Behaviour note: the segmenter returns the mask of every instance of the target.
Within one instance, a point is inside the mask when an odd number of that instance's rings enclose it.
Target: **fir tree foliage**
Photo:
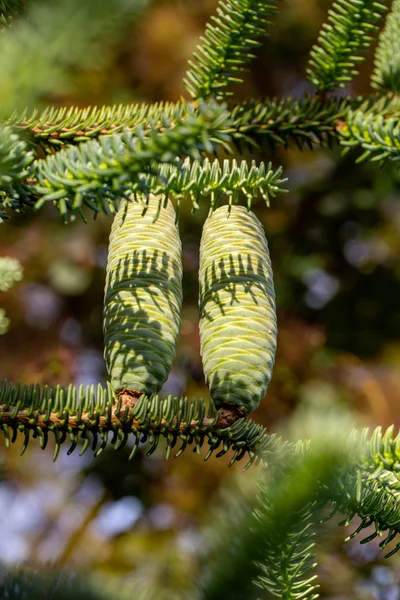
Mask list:
[[[78,109],[32,109],[46,94],[67,89],[71,78],[66,66],[85,66],[98,57],[103,32],[115,32],[123,21],[139,14],[146,2],[117,0],[112,15],[106,2],[69,0],[62,3],[31,3],[0,37],[0,75],[2,123],[0,130],[0,219],[10,212],[54,202],[66,222],[88,211],[115,214],[123,200],[141,201],[144,215],[150,206],[150,198],[156,197],[160,211],[170,196],[177,204],[189,198],[195,211],[204,197],[213,211],[223,201],[231,208],[244,197],[249,211],[257,194],[267,201],[283,188],[282,168],[219,159],[217,152],[256,147],[274,151],[278,146],[308,148],[340,142],[345,149],[362,150],[362,159],[386,161],[399,159],[399,98],[382,91],[399,91],[395,44],[399,2],[395,1],[377,51],[373,82],[380,95],[368,98],[326,97],[325,93],[352,82],[387,5],[379,0],[336,0],[311,54],[308,74],[318,93],[299,100],[288,98],[224,103],[228,85],[238,81],[278,5],[278,0],[222,0],[190,65],[185,84],[195,102]],[[258,598],[260,593],[290,600],[317,598],[313,533],[318,532],[322,508],[331,504],[348,525],[356,515],[362,520],[353,535],[372,525],[376,528],[363,542],[382,536],[381,548],[386,548],[400,532],[399,489],[400,434],[392,430],[361,431],[319,423],[319,430],[330,433],[323,437],[298,430],[299,442],[285,441],[221,402],[219,411],[210,403],[171,396],[163,399],[147,390],[129,391],[100,386],[74,387],[4,384],[0,388],[0,425],[6,445],[20,441],[22,454],[34,437],[43,449],[54,438],[54,460],[64,443],[69,443],[69,454],[77,448],[99,454],[110,444],[117,450],[132,441],[131,457],[145,441],[149,456],[165,439],[166,457],[178,456],[191,446],[207,460],[214,452],[218,457],[230,452],[230,465],[245,458],[244,467],[263,464],[258,495],[237,500],[214,527],[214,541],[194,597],[206,600]],[[42,597],[51,593],[69,600],[69,583],[61,591],[59,582],[18,574],[3,580],[3,593],[14,599]],[[21,276],[17,264],[4,259],[0,265],[0,289],[6,289]],[[0,24],[3,28],[25,6],[21,1],[0,1]],[[83,590],[85,598],[104,598],[95,591]],[[71,595],[79,599],[81,591],[71,582]],[[217,154],[212,162],[209,153]]]
[[[208,600],[226,598],[230,600],[255,599],[262,597],[274,597],[292,600],[318,597],[315,549],[313,538],[319,527],[322,515],[321,510],[338,488],[338,477],[352,472],[349,461],[353,441],[345,441],[350,435],[348,418],[339,418],[340,426],[326,416],[323,427],[320,417],[310,424],[303,418],[296,423],[296,438],[300,432],[308,433],[313,437],[300,443],[278,442],[273,455],[269,457],[268,468],[258,478],[258,494],[252,489],[242,491],[232,502],[232,490],[227,490],[226,497],[208,529],[207,557],[201,579],[201,599]],[[327,434],[323,440],[320,432],[328,424]]]
[[[5,381],[0,388],[0,422],[6,445],[17,442],[21,444],[21,455],[25,452],[31,439],[38,439],[41,448],[46,449],[50,437],[54,439],[54,461],[58,457],[62,444],[69,443],[68,455],[79,446],[81,455],[91,448],[97,457],[109,444],[117,450],[126,445],[129,439],[134,441],[130,457],[135,455],[140,442],[149,442],[148,456],[153,453],[162,439],[166,440],[166,458],[173,454],[176,458],[191,445],[199,455],[204,444],[206,451],[203,459],[207,461],[216,450],[218,458],[232,451],[230,464],[247,457],[246,469],[261,460],[266,461],[275,448],[276,438],[267,434],[265,428],[243,417],[236,419],[223,411],[215,411],[213,406],[202,400],[194,400],[172,396],[162,399],[157,395],[134,397],[116,393],[109,383],[105,389],[101,386],[49,386],[12,384]],[[22,433],[22,440],[17,434]]]
[[[9,25],[14,17],[21,13],[24,9],[26,4],[26,0],[0,0],[0,27]]]
[[[137,183],[140,191],[147,191],[141,177],[145,174],[155,175],[159,163],[175,164],[178,158],[188,156],[196,160],[201,156],[201,152],[212,152],[218,143],[225,145],[229,142],[229,136],[223,132],[223,125],[227,123],[228,115],[226,109],[212,102],[207,104],[201,104],[198,111],[192,107],[188,108],[186,118],[172,123],[164,122],[164,132],[146,131],[139,127],[133,132],[127,132],[105,136],[59,152],[35,163],[36,193],[42,197],[35,206],[39,207],[48,201],[56,201],[62,217],[67,220],[69,211],[74,216],[81,213],[84,205],[96,211],[98,207],[108,213],[114,213],[116,200],[122,197],[127,198],[134,190],[131,185]]]
[[[379,91],[390,91],[398,93],[400,90],[400,51],[398,38],[400,29],[400,0],[393,0],[391,11],[387,17],[385,27],[381,34],[378,47],[375,56],[375,69],[371,79],[372,86]]]
[[[360,108],[361,104],[375,105],[377,98],[367,99],[360,97],[334,97],[324,100],[314,96],[306,96],[300,100],[287,97],[283,99],[273,98],[264,98],[260,100],[247,100],[239,104],[231,100],[226,105],[231,118],[228,131],[238,149],[244,146],[272,149],[281,145],[285,147],[295,144],[301,147],[313,148],[315,144],[329,144],[336,138],[335,127],[337,121],[345,119],[346,110]],[[164,119],[171,122],[185,117],[188,104],[182,100],[175,103],[138,104],[83,108],[48,108],[41,111],[37,109],[33,111],[15,111],[8,121],[16,130],[26,132],[32,139],[34,143],[48,151],[66,144],[77,143],[102,136],[142,127],[146,130],[150,128],[160,130],[163,126]],[[394,98],[389,98],[386,109],[394,110]]]
[[[201,39],[202,43],[194,54],[193,60],[189,61],[191,68],[186,75],[185,84],[192,97],[196,100],[214,98],[220,101],[231,94],[224,89],[230,84],[243,81],[237,76],[246,69],[246,65],[254,56],[254,49],[260,45],[259,38],[266,35],[266,28],[270,23],[269,18],[277,12],[277,5],[280,0],[221,0],[217,9],[217,16],[212,17],[212,22],[207,24],[205,37]]]
[[[386,118],[383,114],[370,111],[357,110],[348,112],[347,121],[339,126],[341,141],[346,150],[352,149],[363,150],[362,154],[357,157],[357,163],[366,160],[383,162],[387,160],[396,161],[400,159],[400,134],[399,121],[398,117],[390,117]]]
[[[309,81],[316,86],[317,90],[324,93],[337,87],[345,88],[358,73],[357,66],[364,60],[364,56],[372,41],[382,15],[386,9],[385,2],[374,0],[337,0],[329,11],[327,22],[323,24],[317,43],[311,50],[309,66],[307,70]]]
[[[29,175],[29,169],[34,159],[34,154],[28,147],[25,141],[21,140],[11,127],[3,125],[0,129],[0,224],[8,215],[5,209],[9,208],[15,211],[21,211],[25,205],[32,205],[32,200],[29,196],[26,180]]]

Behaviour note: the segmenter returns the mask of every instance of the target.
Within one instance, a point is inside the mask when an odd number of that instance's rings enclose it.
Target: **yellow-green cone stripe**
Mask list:
[[[144,205],[137,201],[123,201],[116,215],[111,229],[105,291],[104,318],[105,359],[112,386],[118,391],[125,388],[149,394],[158,392],[167,378],[173,362],[181,323],[182,289],[182,272],[181,243],[172,204],[168,201],[166,208],[161,208],[158,218],[154,221],[159,208],[159,199],[151,196],[146,214],[142,216]]]
[[[206,381],[212,398],[217,408],[226,403],[234,403],[249,413],[258,407],[270,381],[275,357],[277,338],[277,326],[273,277],[267,241],[261,224],[254,214],[239,206],[233,206],[229,217],[226,207],[219,208],[206,220],[203,231],[200,250],[200,269],[199,273],[200,287],[200,330],[201,350]]]

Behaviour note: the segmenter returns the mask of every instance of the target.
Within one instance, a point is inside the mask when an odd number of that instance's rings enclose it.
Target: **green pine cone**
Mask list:
[[[247,413],[256,409],[265,393],[272,374],[277,342],[277,326],[272,268],[263,227],[254,214],[239,206],[233,206],[229,217],[226,207],[221,207],[209,216],[205,223],[201,241],[199,278],[200,282],[200,330],[201,352],[206,380],[212,398],[217,408],[226,403],[236,404]]]
[[[174,359],[181,322],[182,290],[182,274],[181,243],[172,204],[168,201],[166,208],[162,208],[155,222],[160,200],[150,196],[148,211],[142,216],[143,204],[134,200],[122,202],[111,229],[105,290],[104,319],[105,358],[112,385],[116,391],[128,389],[149,394],[158,392],[167,378]]]

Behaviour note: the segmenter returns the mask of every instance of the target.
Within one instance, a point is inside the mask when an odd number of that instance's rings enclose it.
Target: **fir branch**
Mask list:
[[[153,174],[142,174],[125,188],[125,195],[129,198],[132,194],[141,196],[144,210],[147,206],[150,195],[158,196],[160,200],[160,206],[165,199],[171,196],[177,201],[177,219],[179,215],[180,205],[183,200],[188,200],[192,202],[192,212],[198,210],[202,198],[209,198],[210,210],[215,210],[220,204],[222,196],[226,196],[228,200],[228,210],[244,196],[249,211],[256,197],[262,197],[268,206],[270,197],[275,197],[277,193],[287,192],[280,186],[287,181],[282,178],[282,168],[280,167],[273,172],[271,163],[266,167],[264,162],[257,166],[254,160],[250,165],[244,160],[238,165],[235,160],[231,161],[225,160],[221,166],[218,160],[211,162],[206,158],[203,162],[186,159],[182,161],[175,161],[175,164],[165,163],[154,169]],[[121,191],[107,190],[107,202],[101,201],[91,195],[83,195],[80,206],[86,206],[96,212],[103,211],[107,214],[114,214],[121,201]],[[77,205],[67,198],[65,207],[69,214],[77,210]],[[59,202],[55,199],[54,204],[59,208]]]
[[[0,0],[0,28],[7,26],[12,22],[13,17],[20,14],[25,8],[26,4],[26,0]]]
[[[164,132],[151,131],[146,133],[142,128],[137,128],[134,133],[126,132],[103,137],[98,141],[90,141],[57,153],[36,163],[34,172],[37,181],[32,190],[41,197],[36,205],[39,209],[46,201],[57,201],[57,206],[66,220],[70,209],[73,217],[82,213],[81,208],[84,204],[98,212],[100,205],[106,213],[114,212],[115,198],[129,197],[132,192],[132,184],[140,182],[143,176],[155,174],[160,163],[176,164],[180,157],[187,156],[197,159],[204,152],[212,152],[218,144],[227,145],[229,138],[223,131],[227,120],[227,114],[224,108],[214,104],[201,104],[198,110],[190,106],[184,119],[178,120],[173,124],[165,122]]]
[[[336,87],[343,88],[347,86],[358,73],[357,66],[364,60],[364,56],[372,41],[382,15],[386,9],[385,2],[380,0],[337,0],[329,11],[327,23],[323,24],[317,42],[311,50],[309,65],[307,71],[309,81],[316,86],[318,91],[324,93]]]
[[[260,572],[253,583],[273,596],[285,600],[314,599],[318,598],[315,569],[316,565],[313,539],[314,529],[320,520],[319,512],[335,491],[339,474],[345,476],[349,468],[348,454],[352,452],[353,443],[343,438],[343,432],[339,428],[347,423],[342,420],[337,422],[329,421],[331,429],[323,438],[318,427],[314,432],[311,441],[298,443],[292,447],[288,446],[285,453],[275,463],[271,479],[262,478],[260,482],[260,493],[255,513],[258,525],[264,532],[263,560],[259,565]]]
[[[275,523],[273,519],[277,517],[274,503],[273,494],[269,493],[268,488],[264,487],[262,491],[259,506],[256,510],[257,524],[268,530],[268,534],[264,538],[264,554],[263,561],[258,564],[259,570],[255,583],[259,587],[275,597],[285,600],[307,599],[314,600],[320,596],[316,592],[319,587],[316,583],[317,575],[312,573],[316,566],[315,545],[313,541],[317,506],[313,503],[306,505],[294,513],[283,515],[279,513],[280,521]]]
[[[318,512],[335,490],[338,473],[345,472],[347,468],[346,451],[349,445],[341,443],[340,435],[332,436],[328,434],[323,441],[321,436],[310,443],[281,443],[276,446],[274,454],[270,458],[270,477],[265,473],[259,481],[259,494],[257,498],[236,498],[231,509],[225,504],[213,524],[213,543],[207,549],[207,561],[212,567],[206,567],[201,577],[200,600],[218,600],[223,597],[232,600],[251,599],[260,597],[252,583],[268,594],[287,600],[294,600],[298,598],[315,598],[316,585],[313,570],[315,566],[312,538],[312,529],[318,522]],[[333,423],[329,422],[333,431],[337,431]]]
[[[7,216],[6,208],[10,208],[18,212],[23,210],[24,206],[32,203],[28,196],[28,189],[25,181],[30,172],[29,168],[34,159],[34,154],[28,148],[26,143],[13,131],[11,127],[5,126],[0,127],[0,224]]]
[[[238,104],[230,106],[232,127],[229,131],[235,144],[239,149],[246,148],[266,148],[273,152],[278,146],[290,147],[294,145],[301,149],[305,146],[311,150],[317,145],[325,145],[330,146],[338,136],[336,129],[337,125],[345,119],[347,111],[351,108],[357,108],[367,103],[368,107],[374,104],[374,99],[355,98],[349,97],[344,98],[334,97],[323,100],[317,97],[306,96],[303,100],[298,100],[290,98],[281,99],[267,99],[263,101],[250,100],[242,104]]]
[[[209,447],[204,457],[205,461],[218,449],[217,458],[233,450],[230,465],[247,455],[247,467],[262,459],[266,461],[277,444],[276,437],[267,435],[263,427],[242,417],[241,413],[232,409],[224,409],[214,412],[212,405],[207,407],[204,401],[170,397],[162,401],[158,396],[138,396],[126,391],[117,396],[109,384],[107,388],[90,386],[49,387],[14,385],[4,382],[0,388],[0,425],[7,446],[16,441],[18,432],[25,436],[20,454],[24,453],[31,438],[38,438],[42,449],[47,446],[49,433],[53,433],[55,440],[54,461],[57,457],[61,446],[68,438],[70,444],[69,455],[77,446],[79,441],[84,440],[80,454],[84,453],[90,446],[97,456],[110,444],[116,449],[123,447],[129,440],[133,441],[131,459],[135,454],[140,442],[149,441],[148,456],[154,452],[161,438],[166,438],[166,457],[168,458],[179,441],[181,446],[174,456],[179,456],[187,447],[194,445],[197,453],[206,442]]]
[[[57,147],[67,143],[79,143],[102,136],[129,131],[134,131],[138,126],[145,129],[162,130],[165,126],[165,122],[171,123],[177,120],[181,120],[187,115],[187,103],[183,100],[176,103],[168,102],[149,104],[142,103],[127,105],[79,108],[75,107],[63,107],[59,108],[49,107],[41,111],[37,109],[31,112],[25,110],[21,112],[15,111],[6,123],[18,130],[20,129],[30,134],[37,143],[45,142]]]
[[[279,186],[287,180],[282,178],[282,167],[273,172],[271,162],[266,168],[263,162],[258,166],[253,160],[250,167],[245,160],[238,165],[235,160],[231,161],[225,160],[222,167],[217,159],[211,164],[207,158],[202,163],[198,161],[191,162],[187,158],[181,165],[175,166],[168,165],[162,166],[156,177],[152,177],[148,184],[149,191],[156,195],[166,195],[170,192],[178,201],[178,206],[183,198],[189,197],[193,204],[193,210],[198,209],[200,197],[211,196],[211,210],[215,210],[219,206],[220,196],[224,193],[228,198],[230,207],[238,202],[239,195],[243,194],[247,199],[247,205],[250,210],[254,196],[260,195],[269,205],[269,196],[275,197],[276,193],[286,191]]]
[[[379,426],[369,438],[369,429],[364,429],[361,433],[354,432],[354,437],[357,443],[356,466],[356,476],[350,472],[340,479],[340,484],[332,502],[335,508],[346,515],[346,520],[341,524],[348,525],[357,514],[362,522],[348,539],[355,537],[365,528],[374,526],[375,531],[360,542],[365,543],[377,537],[383,537],[383,532],[387,532],[380,545],[383,550],[400,532],[400,432],[395,436],[393,425],[384,434]],[[387,556],[400,550],[399,542]]]
[[[400,466],[400,435],[394,437],[391,429],[383,437],[379,428],[369,440],[367,430],[355,434],[352,439],[346,440],[337,434],[336,445],[326,440],[317,444],[303,442],[296,445],[284,443],[274,435],[267,435],[263,427],[227,408],[214,413],[212,406],[206,407],[204,401],[170,397],[162,401],[158,396],[146,397],[124,391],[117,396],[110,386],[50,387],[13,385],[4,382],[0,388],[0,423],[7,446],[17,440],[19,431],[23,437],[21,454],[25,451],[31,438],[39,438],[41,448],[46,448],[51,432],[55,440],[54,460],[58,455],[62,444],[68,440],[70,454],[82,440],[81,455],[90,447],[98,455],[110,444],[116,449],[123,447],[130,439],[133,443],[131,458],[136,453],[139,443],[147,441],[149,445],[148,456],[155,451],[162,437],[166,440],[166,458],[180,442],[180,447],[175,456],[179,456],[187,447],[193,445],[198,454],[205,443],[208,448],[205,461],[217,450],[217,457],[233,451],[230,465],[247,456],[246,468],[260,461],[280,467],[269,490],[274,490],[273,498],[265,496],[262,514],[257,513],[257,519],[265,518],[263,538],[267,544],[267,535],[278,535],[270,529],[272,523],[280,523],[279,538],[283,544],[294,543],[299,548],[306,545],[307,530],[300,538],[297,528],[299,515],[305,515],[332,500],[336,509],[346,514],[346,523],[358,514],[363,521],[358,531],[372,524],[376,525],[376,533],[372,537],[388,532],[382,547],[400,533],[400,487],[398,473]],[[263,570],[263,582],[279,581],[272,572]],[[309,564],[306,551],[296,555],[304,558],[304,569]],[[286,542],[284,538],[284,514],[288,525]],[[248,555],[247,561],[261,561],[259,557]],[[206,587],[210,590],[214,585],[210,580]],[[291,528],[288,515],[294,515]],[[211,593],[204,598],[215,598]],[[221,554],[221,566],[225,559]]]
[[[301,101],[292,98],[248,100],[242,103],[232,102],[228,103],[227,108],[231,116],[229,133],[238,148],[247,147],[260,147],[272,150],[281,145],[288,147],[294,144],[301,148],[305,146],[312,149],[316,145],[330,145],[338,136],[336,126],[345,119],[347,111],[359,109],[396,115],[400,107],[400,100],[392,96],[364,98],[360,97],[333,97],[322,100],[318,97],[305,96]],[[148,130],[163,131],[165,121],[171,123],[186,118],[188,104],[182,101],[175,103],[139,104],[102,107],[47,109],[41,112],[36,110],[29,114],[25,111],[21,113],[17,112],[5,122],[17,130],[21,130],[32,137],[33,142],[52,150],[65,144],[77,143],[102,136],[128,131],[132,132],[138,127]]]
[[[363,154],[357,159],[357,163],[368,159],[371,161],[399,160],[400,156],[400,128],[398,116],[390,116],[386,118],[386,115],[378,113],[359,110],[354,111],[349,111],[345,121],[338,126],[338,131],[341,137],[340,142],[347,149],[355,149],[359,148],[364,150]]]
[[[254,56],[254,49],[261,45],[258,38],[266,35],[266,26],[270,24],[269,18],[277,12],[277,4],[280,0],[220,0],[217,10],[217,16],[212,18],[212,23],[207,24],[205,37],[201,38],[202,44],[198,48],[189,64],[191,68],[188,72],[184,81],[189,92],[195,100],[213,98],[220,100],[231,94],[223,89],[231,83],[242,81],[238,74],[246,70],[246,65]]]
[[[192,202],[194,213],[199,207],[201,198],[211,197],[210,204],[211,210],[215,210],[219,205],[222,195],[227,196],[229,210],[233,204],[237,204],[242,194],[247,198],[247,208],[251,208],[254,198],[258,196],[262,197],[268,205],[270,196],[274,197],[277,193],[287,191],[279,186],[287,180],[282,178],[282,168],[273,171],[270,163],[266,168],[264,162],[257,166],[253,160],[250,167],[247,162],[243,160],[239,165],[234,161],[224,160],[222,167],[217,159],[211,163],[207,158],[203,162],[186,159],[173,165],[167,163],[159,166],[155,174],[142,176],[139,182],[131,184],[131,193],[147,194],[144,200],[145,205],[150,194],[160,197],[160,202],[171,195],[177,202],[178,208],[177,215],[178,217],[181,201],[188,199]],[[118,193],[115,197],[116,207],[121,199]]]
[[[400,0],[394,0],[392,6],[391,11],[387,18],[384,30],[381,34],[378,47],[375,56],[375,68],[371,80],[372,86],[379,91],[387,91],[400,92],[400,51],[398,38],[400,29]]]

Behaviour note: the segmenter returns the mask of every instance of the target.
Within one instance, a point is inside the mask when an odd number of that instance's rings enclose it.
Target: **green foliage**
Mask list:
[[[259,596],[259,592],[252,583],[260,571],[256,561],[262,560],[264,545],[264,530],[258,527],[254,511],[256,503],[256,486],[252,485],[248,488],[235,481],[235,485],[227,486],[222,489],[217,507],[208,519],[206,528],[203,533],[203,541],[200,553],[200,560],[201,570],[199,578],[199,596],[201,600],[218,600],[225,598],[230,600],[255,599]]]
[[[13,17],[17,15],[24,10],[26,4],[26,0],[0,0],[0,27],[9,25],[11,22]]]
[[[10,208],[16,211],[22,210],[25,205],[33,203],[28,197],[26,181],[30,171],[29,168],[34,159],[34,155],[28,148],[27,144],[8,126],[0,127],[0,223],[7,217],[7,213],[5,209]]]
[[[136,194],[140,195],[144,204],[148,203],[149,193],[163,200],[170,195],[177,201],[178,216],[182,200],[189,200],[192,204],[194,213],[200,206],[202,198],[209,198],[210,207],[213,211],[218,207],[223,197],[228,197],[229,207],[239,202],[243,195],[249,209],[252,205],[254,199],[260,196],[269,204],[269,199],[278,193],[287,191],[280,186],[287,181],[282,176],[282,169],[278,168],[273,172],[271,163],[266,168],[263,162],[258,167],[253,161],[249,167],[248,162],[243,161],[238,165],[235,160],[231,161],[225,160],[222,166],[217,159],[211,163],[207,158],[203,161],[186,159],[184,161],[177,159],[172,163],[162,163],[154,167],[153,173],[140,173],[135,181],[131,182],[126,192],[127,197]],[[107,214],[114,213],[118,208],[121,200],[120,195],[106,188],[107,203],[85,198],[83,202],[96,213],[102,210]],[[66,207],[73,213],[74,209],[72,204],[68,202]],[[57,207],[62,208],[57,201],[54,201]]]
[[[160,133],[156,131],[145,132],[141,127],[132,132],[126,132],[109,136],[83,143],[78,147],[71,147],[36,163],[34,169],[34,174],[37,179],[35,190],[41,197],[36,206],[41,207],[46,201],[54,201],[66,221],[71,211],[73,217],[82,213],[82,207],[86,206],[96,211],[102,209],[107,213],[114,212],[117,199],[130,196],[132,192],[132,183],[141,183],[143,174],[155,174],[159,163],[167,163],[174,164],[178,158],[187,155],[197,160],[201,152],[212,152],[218,143],[225,145],[229,138],[223,131],[223,127],[227,120],[227,111],[222,107],[212,103],[201,105],[198,110],[188,106],[187,117],[176,120],[173,124],[164,121],[164,130]]]
[[[62,108],[48,107],[43,110],[36,109],[32,111],[25,110],[21,112],[15,111],[8,120],[9,124],[18,129],[29,132],[37,143],[45,142],[56,147],[69,143],[82,142],[94,138],[115,133],[121,133],[126,129],[133,129],[140,126],[146,129],[158,129],[164,126],[165,119],[170,123],[177,119],[181,119],[187,113],[187,104],[184,100],[173,103],[157,103],[149,105],[144,103],[125,105],[79,108],[75,107]]]
[[[185,84],[192,97],[196,100],[214,98],[220,101],[230,94],[224,88],[231,83],[243,81],[237,75],[245,70],[246,65],[254,56],[254,49],[261,44],[257,39],[266,34],[265,29],[269,22],[270,16],[276,13],[278,0],[221,0],[217,9],[217,17],[212,17],[212,23],[207,24],[205,37],[201,38],[202,43],[194,54],[193,60],[189,62],[191,69],[186,76]]]
[[[262,458],[267,461],[276,443],[275,436],[267,435],[263,427],[249,420],[242,418],[235,420],[220,412],[213,412],[213,405],[207,406],[203,400],[191,400],[169,396],[163,400],[156,396],[142,396],[138,399],[121,395],[117,396],[109,384],[106,389],[101,386],[60,387],[33,385],[29,386],[15,385],[4,382],[0,388],[0,422],[7,446],[17,441],[18,431],[24,436],[21,454],[25,452],[31,437],[38,438],[43,450],[47,445],[50,432],[54,435],[55,442],[54,461],[58,456],[61,445],[68,440],[71,445],[67,453],[74,451],[79,441],[83,441],[80,455],[91,447],[97,457],[110,444],[116,449],[122,448],[131,438],[134,442],[131,458],[135,455],[140,442],[149,442],[148,456],[154,452],[161,438],[165,438],[167,444],[166,455],[168,459],[177,443],[182,443],[175,456],[179,456],[188,446],[194,445],[199,454],[203,445],[207,441],[206,461],[218,449],[217,458],[233,450],[231,464],[247,456],[248,467]],[[109,432],[113,434],[110,441]]]
[[[343,524],[348,525],[356,514],[360,517],[361,522],[350,537],[354,537],[368,527],[374,526],[375,530],[360,542],[365,543],[382,536],[387,531],[385,538],[381,541],[380,546],[383,550],[400,532],[399,510],[400,494],[400,481],[399,477],[400,463],[400,433],[395,435],[393,425],[385,432],[379,427],[375,430],[370,439],[368,429],[364,430],[361,435],[355,434],[358,448],[355,458],[359,471],[357,477],[348,474],[340,480],[340,485],[333,500],[334,507],[347,515]],[[400,549],[399,542],[387,556],[389,556]]]
[[[317,575],[312,573],[317,565],[315,553],[315,545],[313,541],[315,520],[315,505],[311,504],[300,510],[282,515],[283,532],[278,529],[273,519],[276,515],[276,507],[270,499],[268,491],[264,488],[261,498],[260,507],[257,511],[257,525],[261,524],[264,528],[268,522],[268,534],[264,539],[265,549],[264,561],[259,564],[260,571],[255,582],[257,586],[274,596],[286,600],[296,600],[302,598],[308,598],[314,600],[319,596],[315,591],[319,588],[316,584]]]
[[[242,493],[233,500],[231,491],[227,490],[225,501],[209,527],[210,542],[206,546],[207,560],[201,576],[201,599],[216,600],[222,597],[234,600],[260,597],[254,585],[275,597],[293,600],[300,598],[317,598],[315,549],[313,539],[316,529],[323,527],[321,509],[328,503],[333,503],[334,508],[347,515],[344,523],[348,524],[356,514],[362,519],[355,534],[374,523],[377,530],[362,542],[369,542],[386,530],[388,534],[381,544],[382,549],[399,534],[399,482],[398,475],[400,435],[394,436],[392,428],[383,435],[379,427],[370,438],[367,430],[350,432],[343,419],[339,419],[340,426],[327,415],[324,422],[317,421],[318,427],[308,443],[278,445],[270,458],[269,475],[265,473],[259,480],[259,494],[257,498],[252,493]],[[392,552],[399,550],[399,543]]]
[[[231,100],[226,106],[231,118],[229,133],[237,145],[259,146],[271,149],[281,145],[287,147],[294,143],[300,147],[306,146],[312,149],[316,143],[327,144],[338,138],[334,128],[338,120],[343,120],[348,109],[356,109],[366,102],[373,106],[378,100],[352,97],[330,98],[323,101],[315,96],[307,96],[300,100],[289,98],[277,99],[247,100],[241,104]],[[19,130],[26,131],[37,144],[51,147],[80,142],[106,135],[117,133],[140,126],[146,129],[161,129],[165,119],[169,122],[184,118],[188,107],[187,102],[179,101],[175,103],[136,104],[113,106],[78,108],[48,108],[42,111],[36,110],[30,113],[16,111],[7,122]]]
[[[103,316],[104,326],[104,351],[108,371],[113,388],[117,391],[127,388],[140,393],[158,393],[168,377],[176,352],[176,345],[181,327],[182,291],[182,250],[174,209],[170,201],[162,207],[162,197],[158,199],[152,196],[147,203],[131,200],[122,204],[114,220],[110,237]]]
[[[398,160],[400,155],[400,136],[399,121],[398,117],[390,117],[386,118],[383,114],[377,114],[373,111],[367,112],[360,110],[348,112],[347,121],[340,126],[341,144],[347,149],[361,149],[365,151],[358,157],[357,162],[363,161],[367,159],[373,161]]]
[[[379,91],[387,91],[400,92],[400,51],[398,41],[400,26],[400,0],[393,0],[391,11],[387,17],[385,27],[381,34],[378,47],[375,56],[375,69],[371,79],[372,86]]]
[[[211,542],[207,548],[207,564],[202,575],[201,600],[214,600],[224,598],[235,600],[260,598],[260,587],[264,597],[272,596],[288,600],[316,597],[315,564],[313,533],[320,519],[319,511],[336,489],[338,473],[345,474],[348,468],[347,459],[351,444],[345,443],[333,421],[326,417],[325,422],[330,424],[324,439],[317,430],[310,441],[296,444],[282,443],[277,447],[269,465],[269,475],[265,472],[259,479],[259,494],[243,493],[233,502],[230,493],[212,523],[210,531]],[[343,433],[344,438],[348,432],[346,428]]]
[[[307,70],[309,81],[316,86],[317,90],[324,93],[336,87],[343,88],[347,86],[358,72],[356,67],[364,60],[364,56],[373,39],[373,35],[377,30],[378,24],[386,8],[385,2],[373,0],[337,0],[328,14],[328,21],[322,26],[317,43],[311,51],[309,66]]]
[[[287,191],[280,186],[287,181],[282,178],[282,167],[273,171],[270,162],[266,168],[264,162],[257,166],[253,160],[250,166],[246,160],[237,165],[236,160],[224,160],[222,166],[219,160],[211,162],[207,159],[203,161],[191,161],[187,159],[174,165],[167,164],[161,165],[156,175],[147,176],[142,179],[141,185],[155,196],[165,197],[170,194],[177,201],[178,215],[182,200],[188,199],[193,203],[193,213],[200,207],[201,199],[210,197],[210,210],[215,210],[220,204],[222,197],[227,197],[229,208],[239,202],[241,196],[245,196],[248,209],[250,209],[255,198],[260,195],[269,206],[269,199],[279,193]]]
[[[400,101],[395,96],[389,95],[382,97],[331,97],[324,100],[316,96],[306,96],[300,100],[290,98],[278,99],[248,100],[242,103],[230,102],[226,106],[230,117],[229,127],[223,127],[224,133],[229,134],[238,150],[260,148],[274,152],[279,146],[288,147],[295,145],[300,148],[312,149],[317,145],[330,146],[339,138],[338,123],[345,121],[349,111],[362,110],[396,116],[400,107]],[[47,150],[68,144],[76,143],[141,127],[146,131],[150,129],[158,131],[162,130],[165,122],[170,123],[186,118],[189,105],[181,100],[176,103],[138,104],[109,107],[80,109],[76,108],[47,109],[41,112],[37,110],[30,114],[16,112],[7,122],[16,129],[27,133],[37,145],[42,146]]]

